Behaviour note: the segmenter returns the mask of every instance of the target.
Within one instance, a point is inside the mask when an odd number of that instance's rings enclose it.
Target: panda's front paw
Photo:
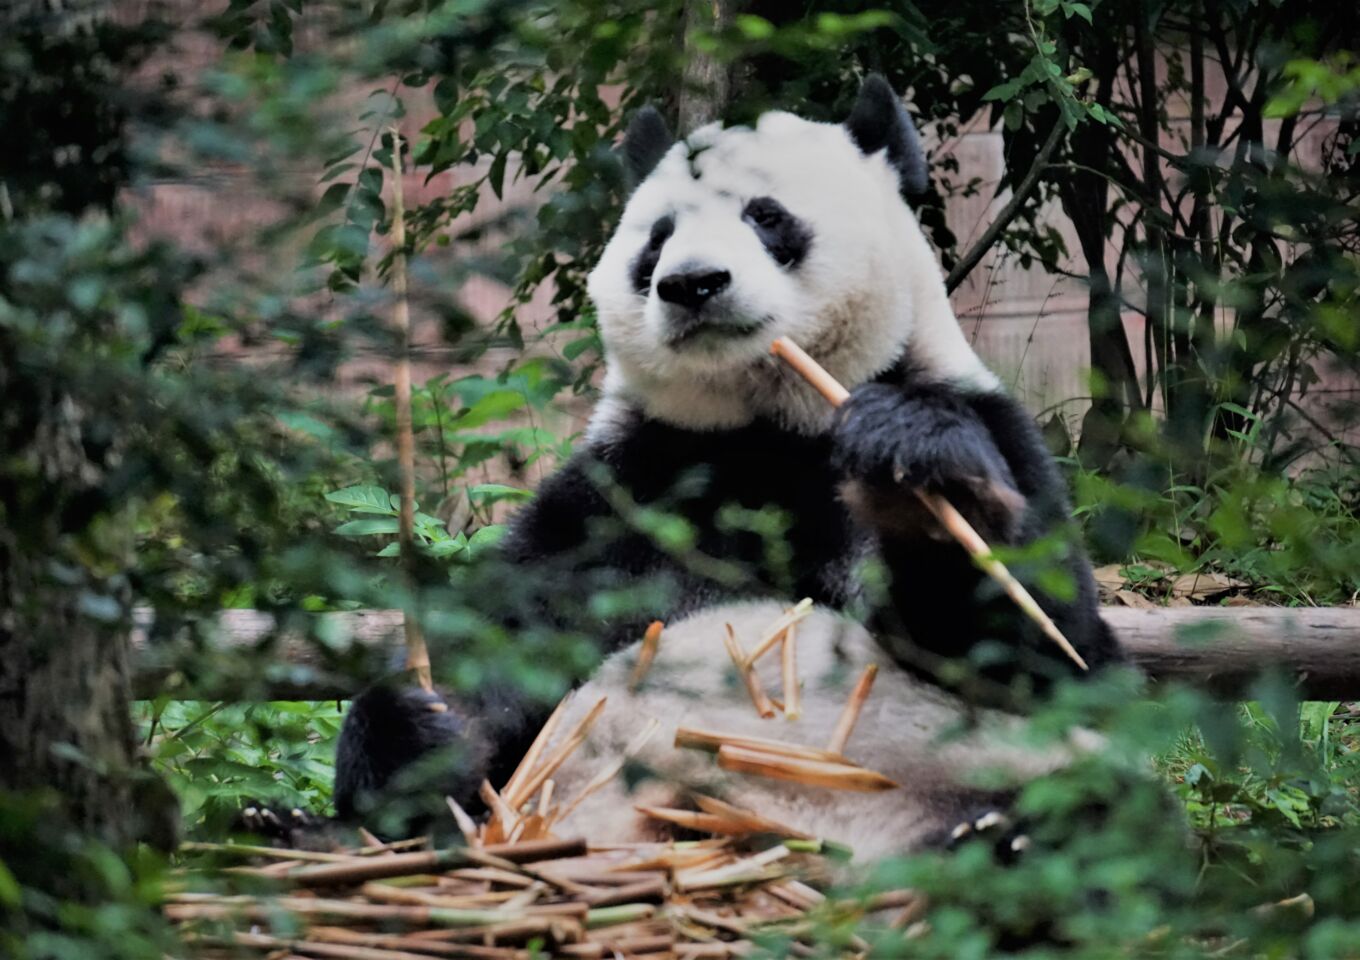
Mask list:
[[[1031,845],[1030,837],[1006,812],[993,808],[976,812],[958,823],[949,833],[944,847],[952,850],[970,842],[980,841],[991,846],[997,861],[1004,864],[1014,863]]]
[[[912,493],[917,488],[945,495],[975,525],[1003,541],[1011,538],[1025,505],[1010,469],[985,426],[960,397],[947,390],[908,390],[885,384],[865,384],[854,390],[839,412],[833,428],[833,463],[853,484],[848,492],[852,508],[870,523],[890,533],[925,532],[935,537],[939,532],[929,514]]]

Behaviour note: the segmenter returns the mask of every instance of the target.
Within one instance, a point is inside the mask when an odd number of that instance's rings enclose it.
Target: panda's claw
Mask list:
[[[998,810],[992,810],[984,814],[973,823],[975,831],[982,832],[995,828],[1004,829],[1010,825],[1010,819]]]
[[[1021,832],[1020,828],[1005,811],[995,808],[988,808],[975,815],[967,817],[961,821],[950,831],[945,845],[947,849],[956,849],[964,843],[980,840],[990,844],[998,861],[1010,864],[1031,847],[1031,839],[1028,834]]]

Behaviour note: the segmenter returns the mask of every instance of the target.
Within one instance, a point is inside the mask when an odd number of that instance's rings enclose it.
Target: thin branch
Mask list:
[[[1018,214],[1042,177],[1049,159],[1065,131],[1065,124],[1058,118],[1022,181],[1014,190],[1010,199],[980,238],[955,265],[946,278],[946,290],[951,293],[964,281]]]
[[[415,488],[414,441],[411,400],[410,320],[408,293],[401,137],[395,127],[391,129],[393,193],[392,242],[394,247],[390,282],[395,297],[394,322],[399,341],[394,380],[398,459],[401,484],[398,539],[401,561],[408,574],[408,590],[414,589],[414,579],[409,576],[415,562],[414,525]],[[414,670],[420,686],[427,692],[433,691],[431,667],[426,644],[412,602],[408,601],[404,622],[408,668]]]

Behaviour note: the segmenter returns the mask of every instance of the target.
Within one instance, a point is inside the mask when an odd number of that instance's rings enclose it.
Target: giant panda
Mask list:
[[[1093,672],[1122,659],[1116,640],[1098,615],[1091,567],[1071,531],[1065,486],[1031,419],[971,349],[952,312],[934,255],[905,197],[926,188],[926,158],[916,127],[886,81],[870,75],[844,123],[813,122],[785,112],[765,112],[751,128],[710,125],[676,141],[657,112],[645,108],[628,126],[621,153],[636,185],[588,282],[607,362],[601,398],[579,448],[513,519],[501,549],[501,562],[559,594],[661,579],[671,588],[645,617],[601,618],[591,626],[604,658],[569,706],[564,731],[603,695],[609,701],[589,740],[555,776],[558,797],[570,798],[653,717],[662,725],[635,759],[650,775],[628,788],[619,780],[581,804],[555,829],[604,842],[656,837],[662,826],[633,811],[635,803],[683,806],[692,790],[720,796],[811,835],[847,844],[865,857],[912,851],[1002,819],[1018,785],[1070,760],[1067,749],[1024,749],[1025,706],[1078,670],[978,569],[919,503],[915,487],[943,494],[994,545],[1044,544],[1067,580],[1065,593],[1039,590],[1033,568],[1020,573]],[[545,717],[545,708],[502,689],[465,694],[438,711],[423,692],[379,683],[352,702],[338,748],[335,802],[342,816],[360,816],[390,799],[404,769],[437,746],[456,746],[441,790],[472,804],[482,777],[504,780]],[[853,682],[869,662],[881,673],[846,753],[901,785],[883,793],[847,793],[726,773],[703,755],[671,747],[676,726],[692,726],[816,745],[825,742]],[[806,596],[815,606],[796,634],[805,709],[798,720],[758,718],[723,646],[728,626],[747,647],[783,610]],[[838,411],[770,353],[776,336],[799,343],[851,392]],[[780,551],[730,521],[729,505],[751,511],[774,508],[788,521]],[[633,514],[655,506],[684,518],[691,533],[682,548],[656,541]],[[634,691],[629,684],[645,622],[664,621],[657,661]],[[778,690],[778,656],[759,664],[770,689]]]

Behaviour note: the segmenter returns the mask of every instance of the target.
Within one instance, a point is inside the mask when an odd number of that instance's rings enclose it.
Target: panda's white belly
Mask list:
[[[731,624],[741,644],[748,650],[785,609],[773,601],[755,601],[705,610],[665,628],[658,656],[635,693],[627,689],[640,650],[637,644],[612,655],[573,698],[558,729],[558,740],[604,695],[609,701],[586,742],[557,773],[555,797],[566,805],[608,763],[619,758],[653,717],[661,725],[634,759],[656,775],[629,788],[619,776],[579,805],[553,829],[560,834],[583,835],[597,843],[652,839],[666,834],[666,827],[634,811],[637,804],[689,807],[694,791],[717,797],[810,835],[849,845],[861,859],[918,849],[928,838],[952,827],[994,792],[1056,768],[1070,757],[1067,751],[1025,749],[1019,742],[1023,722],[995,711],[970,711],[960,700],[904,672],[887,659],[865,628],[828,611],[817,609],[797,627],[797,654],[802,693],[802,717],[761,719],[724,646],[725,624]],[[749,735],[824,748],[857,678],[868,663],[879,664],[879,676],[844,752],[848,758],[901,784],[900,788],[868,794],[785,782],[720,770],[711,754],[673,747],[677,727],[699,728],[731,735]],[[782,696],[780,655],[777,647],[759,661],[758,673],[771,696]]]

